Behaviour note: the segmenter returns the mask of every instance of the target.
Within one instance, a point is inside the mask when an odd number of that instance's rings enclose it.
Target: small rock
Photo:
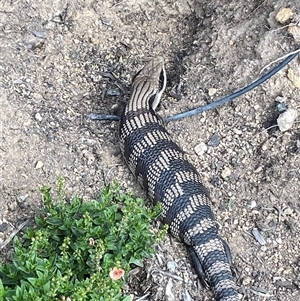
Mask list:
[[[23,80],[21,79],[15,79],[14,81],[13,79],[13,84],[22,84],[23,82]]]
[[[293,13],[291,9],[289,8],[281,8],[275,17],[276,21],[282,24],[285,24],[293,18]]]
[[[210,97],[215,95],[216,94],[218,90],[215,88],[211,88],[208,90],[208,94]]]
[[[42,115],[41,117],[40,113],[36,113],[35,115],[35,119],[40,122],[42,121]]]
[[[261,249],[260,250],[264,252],[266,252],[267,251],[267,247],[265,246],[261,246]]]
[[[292,83],[295,87],[300,89],[300,76],[297,76],[294,72],[292,68],[289,68],[288,71],[287,76]]]
[[[243,285],[247,286],[251,284],[252,280],[253,279],[249,276],[245,276],[242,282],[243,284]]]
[[[195,153],[199,156],[203,155],[207,150],[207,146],[204,142],[200,142],[202,143],[197,144],[194,149]]]
[[[300,148],[300,140],[297,140],[296,145],[299,150]]]
[[[277,109],[280,114],[284,112],[288,109],[288,106],[284,103],[280,103],[277,105]]]
[[[254,170],[254,173],[258,174],[259,173],[264,169],[262,168],[264,167],[260,166],[258,168]]]
[[[8,228],[8,223],[5,222],[1,224],[0,227],[0,232],[5,232]]]
[[[300,27],[296,25],[291,25],[290,27],[289,25],[288,31],[290,35],[292,35],[296,43],[300,43]]]
[[[106,95],[109,96],[119,96],[121,94],[119,90],[115,89],[109,89],[106,91]]]
[[[277,118],[277,123],[280,130],[282,132],[289,130],[293,125],[295,121],[298,116],[298,111],[290,108],[283,113]]]
[[[23,202],[27,199],[28,195],[29,194],[24,194],[26,195],[22,195],[18,197],[18,200],[21,202]]]
[[[255,238],[259,243],[262,246],[266,245],[266,242],[263,236],[259,231],[257,228],[253,228],[252,231],[252,233]]]
[[[210,146],[211,146],[215,147],[219,145],[221,138],[219,134],[217,133],[216,133],[212,135],[207,144]]]
[[[286,207],[284,210],[284,214],[287,215],[291,215],[295,212],[294,211],[291,207]]]
[[[45,40],[40,38],[34,37],[36,38],[30,39],[32,40],[24,41],[22,42],[25,47],[29,50],[35,50],[39,48],[43,48],[41,47],[45,44]]]
[[[36,163],[36,164],[35,168],[38,169],[42,168],[44,166],[43,162],[39,161]]]
[[[248,202],[247,207],[248,209],[252,209],[256,207],[256,205],[257,205],[255,200],[252,200]]]
[[[224,179],[231,175],[231,171],[229,167],[225,167],[222,172],[221,175],[222,178]]]
[[[112,21],[106,18],[103,18],[102,21],[103,24],[107,26],[112,26]]]
[[[167,269],[172,273],[174,273],[176,268],[175,265],[174,261],[168,261],[167,264]]]
[[[33,30],[32,32],[34,35],[35,36],[39,38],[41,38],[45,39],[47,35],[46,34],[45,32]]]
[[[293,273],[293,268],[291,267],[286,268],[284,271],[283,269],[283,274],[286,275]]]

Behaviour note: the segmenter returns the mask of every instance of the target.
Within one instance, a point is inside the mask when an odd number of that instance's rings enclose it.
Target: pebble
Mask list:
[[[208,94],[210,97],[215,95],[216,94],[218,90],[215,88],[211,88],[208,90]]]
[[[104,25],[108,26],[112,26],[112,21],[106,18],[104,18],[101,20]]]
[[[39,38],[41,38],[45,39],[47,37],[46,33],[41,31],[33,30],[32,32],[34,35],[35,36]]]
[[[207,146],[204,142],[200,142],[202,143],[197,144],[194,149],[195,153],[199,156],[203,155],[207,150]]]
[[[242,282],[243,284],[243,285],[247,286],[248,285],[252,282],[252,278],[249,276],[245,276]]]
[[[291,27],[290,25],[288,29],[289,35],[290,33],[293,37],[296,43],[300,43],[300,27],[296,25],[292,25]]]
[[[19,201],[22,202],[23,202],[27,199],[28,195],[29,194],[24,194],[26,195],[20,195],[18,198]]]
[[[264,167],[260,166],[258,168],[254,170],[254,173],[258,174],[259,173],[264,169],[262,168]]]
[[[167,264],[167,269],[172,273],[174,273],[176,268],[174,261],[168,261]]]
[[[40,122],[41,120],[42,122],[42,115],[41,117],[40,113],[36,113],[35,115],[35,119]]]
[[[26,41],[24,41],[22,42],[25,47],[30,50],[34,50],[38,48],[40,48],[44,45],[45,41],[45,40],[40,38],[34,37],[33,39]]]
[[[252,231],[252,233],[255,238],[259,243],[262,246],[266,244],[266,242],[263,236],[259,231],[257,228],[253,228]]]
[[[119,96],[121,94],[119,90],[115,89],[109,89],[106,91],[106,95],[109,96]]]
[[[280,103],[277,105],[277,109],[279,113],[284,113],[288,108],[286,104],[284,103]]]
[[[267,247],[266,246],[262,246],[261,249],[261,251],[266,252],[267,251]]]
[[[252,209],[256,207],[257,205],[256,201],[254,200],[252,200],[248,202],[247,207],[248,209]]]
[[[289,108],[277,118],[277,123],[280,130],[282,132],[289,130],[293,125],[295,121],[298,116],[298,111],[294,109],[290,108]]]
[[[36,167],[36,169],[40,169],[44,166],[43,162],[39,161],[36,163],[35,169]]]
[[[212,135],[209,140],[207,144],[210,146],[211,146],[215,147],[219,145],[221,138],[219,134],[217,133],[216,133]]]
[[[5,232],[6,231],[8,227],[8,223],[5,222],[1,224],[0,227],[0,232]]]
[[[296,75],[291,67],[290,69],[289,67],[287,74],[288,79],[290,80],[295,87],[300,89],[300,76]]]
[[[231,175],[231,169],[229,167],[225,167],[222,172],[221,175],[222,178],[224,179]]]
[[[293,13],[291,9],[289,8],[281,8],[275,17],[276,21],[282,24],[285,24],[292,19],[293,15]]]
[[[15,79],[14,81],[13,79],[13,84],[22,84],[23,82],[23,80],[21,79]]]

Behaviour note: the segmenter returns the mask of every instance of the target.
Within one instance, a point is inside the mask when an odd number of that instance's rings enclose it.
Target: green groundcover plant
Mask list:
[[[44,201],[44,211],[35,218],[35,227],[26,229],[21,238],[15,237],[13,243],[14,250],[11,261],[0,265],[0,301],[50,301],[54,300],[79,301],[130,301],[131,297],[122,295],[122,288],[133,265],[142,266],[142,259],[153,254],[155,244],[167,233],[165,228],[154,233],[150,226],[151,219],[159,217],[162,208],[157,207],[153,209],[147,208],[141,198],[135,198],[129,194],[121,193],[119,185],[115,183],[107,187],[101,192],[99,200],[83,201],[77,196],[73,197],[68,203],[65,199],[63,192],[63,180],[59,179],[58,196],[54,202],[50,189],[46,186],[41,189]]]

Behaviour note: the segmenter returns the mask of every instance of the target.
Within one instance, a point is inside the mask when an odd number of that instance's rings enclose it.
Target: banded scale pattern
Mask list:
[[[187,160],[183,151],[177,144],[173,142],[169,134],[163,125],[162,121],[155,111],[166,85],[166,76],[163,58],[157,57],[150,61],[134,78],[131,98],[121,117],[119,130],[121,151],[129,168],[154,203],[161,202],[163,206],[163,219],[169,226],[171,233],[187,245],[189,251],[196,270],[203,283],[207,283],[212,287],[216,300],[223,301],[235,301],[239,300],[231,270],[231,257],[229,248],[225,241],[219,237],[213,213],[211,207],[211,203],[207,189],[203,186],[199,174],[193,165]]]

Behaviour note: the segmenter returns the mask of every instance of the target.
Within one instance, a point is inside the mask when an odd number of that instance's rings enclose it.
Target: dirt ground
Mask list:
[[[86,118],[89,113],[113,113],[114,105],[128,100],[132,76],[142,67],[145,58],[164,54],[167,64],[168,87],[159,113],[164,117],[208,103],[233,92],[258,78],[262,69],[276,59],[296,49],[300,43],[300,2],[277,0],[256,1],[252,0],[178,1],[159,0],[153,1],[35,0],[2,0],[0,10],[0,58],[1,136],[0,247],[18,225],[35,214],[41,205],[40,187],[44,184],[54,187],[58,176],[65,176],[69,195],[78,194],[87,199],[96,197],[103,186],[115,179],[121,182],[122,188],[144,195],[122,160],[118,145],[118,124],[114,122],[95,122]],[[210,190],[221,234],[231,248],[241,300],[295,301],[300,299],[300,225],[300,128],[299,117],[289,130],[281,132],[276,125],[278,114],[277,104],[282,103],[300,112],[300,87],[288,74],[300,75],[300,55],[285,68],[261,86],[231,103],[215,110],[179,121],[167,123],[166,127],[202,175],[204,183]],[[133,294],[136,300],[213,300],[210,290],[202,288],[191,265],[184,247],[173,238],[169,237],[159,246],[156,257],[147,262],[144,269],[132,275],[127,292]],[[290,8],[293,14],[281,23],[275,20],[280,8]],[[261,246],[251,232],[257,228],[267,242]],[[3,258],[10,246],[1,250]]]

